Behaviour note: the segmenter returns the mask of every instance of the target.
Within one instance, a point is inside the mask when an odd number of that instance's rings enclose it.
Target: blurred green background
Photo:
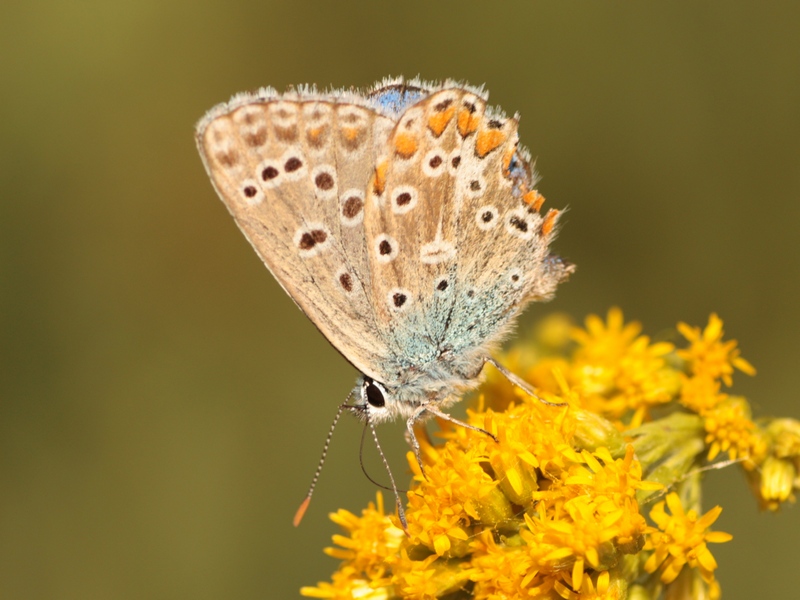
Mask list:
[[[300,529],[291,527],[292,514],[305,493],[336,407],[350,389],[355,374],[281,291],[237,229],[212,190],[193,145],[193,125],[207,109],[238,91],[308,82],[326,86],[366,86],[388,74],[461,79],[490,88],[492,102],[522,114],[521,137],[537,159],[549,205],[570,207],[556,249],[580,268],[550,306],[535,306],[522,321],[523,332],[538,315],[558,309],[579,318],[616,304],[656,335],[682,320],[701,325],[717,310],[760,374],[752,379],[740,374],[733,389],[750,397],[758,414],[800,415],[797,399],[800,357],[798,216],[800,211],[800,8],[796,2],[423,2],[119,1],[4,2],[0,12],[0,336],[0,598],[29,599],[293,598],[300,586],[328,578],[337,563],[321,554],[335,528],[326,514],[340,506],[358,512],[376,493],[357,465],[359,427],[349,418],[339,429],[315,499]],[[714,548],[725,598],[797,596],[800,516],[792,507],[777,516],[759,513],[737,468],[709,474],[708,506],[725,506],[717,528],[734,534],[734,542]],[[402,428],[387,426],[380,431],[396,472],[404,473]],[[370,470],[383,481],[382,470],[369,451]]]

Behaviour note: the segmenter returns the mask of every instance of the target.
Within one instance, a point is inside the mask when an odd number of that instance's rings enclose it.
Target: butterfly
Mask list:
[[[420,459],[413,424],[432,414],[464,425],[442,411],[477,385],[486,363],[492,363],[517,385],[529,390],[525,383],[493,360],[491,354],[509,333],[519,312],[531,301],[549,300],[575,267],[547,249],[556,232],[559,210],[542,211],[543,196],[536,191],[530,156],[518,141],[519,116],[510,117],[487,104],[488,95],[481,89],[450,81],[438,84],[387,78],[366,92],[343,90],[322,92],[305,85],[281,94],[270,88],[239,95],[211,109],[196,126],[196,144],[213,185],[239,227],[278,282],[330,342],[361,374],[351,394],[356,403],[346,406],[372,424],[399,417],[407,420],[410,441]]]

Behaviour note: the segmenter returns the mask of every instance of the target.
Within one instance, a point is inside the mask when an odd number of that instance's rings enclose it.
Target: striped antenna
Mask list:
[[[338,410],[329,430],[324,446],[323,451],[309,489],[307,495],[299,507],[294,516],[293,523],[296,528],[299,525],[303,518],[310,503],[312,495],[316,486],[327,455],[335,428],[342,414],[346,408],[352,408],[347,404],[352,395],[352,390],[345,401],[339,406]]]

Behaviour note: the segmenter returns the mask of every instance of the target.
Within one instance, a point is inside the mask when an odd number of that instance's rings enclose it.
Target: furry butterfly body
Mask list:
[[[212,109],[198,124],[196,138],[200,154],[214,186],[236,222],[282,287],[335,347],[362,373],[355,387],[356,403],[373,422],[401,416],[410,420],[438,413],[475,384],[491,353],[510,330],[518,313],[532,300],[548,300],[574,267],[548,252],[559,211],[541,212],[543,199],[534,188],[529,155],[518,143],[518,120],[488,106],[484,91],[452,82],[430,84],[418,81],[386,80],[365,93],[338,91],[321,93],[310,87],[280,94],[270,89],[238,96]]]

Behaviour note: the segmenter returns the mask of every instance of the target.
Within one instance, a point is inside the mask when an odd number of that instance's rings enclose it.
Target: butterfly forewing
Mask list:
[[[376,378],[381,376],[374,366],[386,358],[389,352],[369,296],[372,284],[363,230],[364,207],[367,186],[379,149],[383,148],[393,121],[368,108],[347,101],[297,96],[268,99],[244,99],[212,110],[198,126],[197,141],[204,163],[219,194],[248,240],[281,285],[328,339],[357,369]]]

